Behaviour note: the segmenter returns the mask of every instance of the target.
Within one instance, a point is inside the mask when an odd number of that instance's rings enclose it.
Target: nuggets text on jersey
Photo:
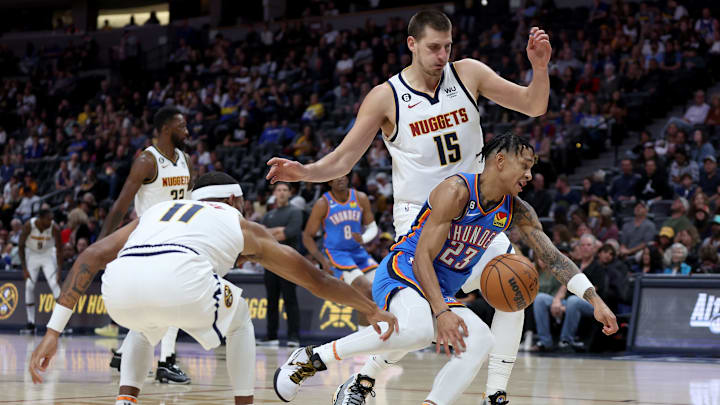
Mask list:
[[[461,108],[445,114],[442,114],[418,121],[410,123],[409,126],[413,137],[448,128],[467,122],[469,119],[465,108]]]

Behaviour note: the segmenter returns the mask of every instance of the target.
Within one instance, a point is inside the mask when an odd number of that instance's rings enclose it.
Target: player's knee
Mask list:
[[[402,337],[407,340],[407,344],[410,350],[418,350],[426,347],[432,344],[435,334],[434,328],[432,322],[408,322],[404,329],[402,324],[400,325],[401,335],[406,334],[407,335]]]
[[[246,300],[241,298],[242,299],[238,299],[237,308],[232,321],[228,329],[227,335],[231,335],[238,331],[245,329],[249,327],[252,328],[252,323],[250,319],[249,312],[249,308]]]
[[[34,295],[35,283],[32,279],[28,278],[25,282],[25,293],[26,303],[34,303]]]
[[[466,352],[471,353],[486,353],[490,351],[495,344],[495,339],[494,335],[488,326],[488,325],[478,318],[476,323],[475,321],[472,326],[468,325],[469,328],[468,335],[465,339],[466,343]]]

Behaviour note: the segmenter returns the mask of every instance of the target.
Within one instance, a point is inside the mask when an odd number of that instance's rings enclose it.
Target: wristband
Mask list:
[[[594,287],[593,285],[587,277],[587,276],[581,273],[578,273],[571,278],[567,284],[567,288],[570,292],[579,297],[584,299],[583,297],[585,292],[590,288]]]
[[[50,319],[47,324],[47,328],[50,328],[60,333],[62,333],[70,318],[73,312],[73,310],[61,305],[56,303],[56,304]]]
[[[372,222],[372,223],[367,226],[364,232],[361,236],[363,244],[365,244],[371,241],[376,237],[378,233],[378,229],[377,225],[375,221]]]
[[[435,315],[436,321],[440,315],[446,312],[452,311],[451,310],[451,308],[448,308],[446,309],[442,311],[441,311]]]

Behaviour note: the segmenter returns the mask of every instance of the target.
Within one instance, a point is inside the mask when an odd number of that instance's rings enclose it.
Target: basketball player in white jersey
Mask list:
[[[62,266],[62,244],[59,226],[53,220],[53,213],[48,209],[41,209],[36,216],[25,223],[19,238],[18,249],[25,285],[25,297],[27,316],[27,326],[23,333],[35,333],[35,286],[38,280],[41,268],[55,299],[60,296],[60,273]]]
[[[379,335],[378,322],[388,322],[390,326],[380,339],[387,340],[397,325],[397,319],[391,314],[381,310],[369,299],[352,287],[318,269],[293,249],[278,243],[264,226],[244,219],[239,210],[243,205],[242,191],[237,181],[225,173],[211,172],[198,179],[193,195],[197,200],[182,200],[162,202],[146,210],[142,216],[84,251],[74,264],[53,312],[45,337],[32,354],[29,367],[34,382],[43,382],[38,371],[45,371],[57,348],[59,334],[72,314],[72,308],[100,269],[106,269],[102,279],[102,295],[110,316],[120,324],[130,329],[123,358],[119,392],[116,405],[135,405],[153,355],[153,346],[161,339],[168,326],[178,326],[195,338],[207,350],[218,347],[225,338],[227,346],[227,367],[236,404],[252,404],[255,384],[255,353],[254,332],[246,300],[241,296],[242,290],[220,277],[233,266],[239,254],[253,261],[325,299],[351,306],[366,315]]]
[[[150,207],[162,201],[185,199],[190,197],[192,169],[190,159],[181,149],[188,134],[185,118],[177,108],[170,106],[159,109],[153,118],[158,134],[156,143],[144,150],[134,161],[129,175],[117,199],[109,212],[100,234],[99,240],[111,233],[122,223],[133,198],[136,215],[140,216]],[[191,379],[175,364],[175,345],[178,329],[172,326],[162,340],[161,353],[155,378],[162,383],[189,384]],[[121,368],[120,354],[124,351],[122,346],[114,354],[110,366],[116,368]],[[117,326],[111,324],[105,328],[117,329]]]
[[[532,116],[544,114],[547,108],[549,93],[548,63],[552,53],[548,35],[537,27],[531,29],[526,50],[533,69],[533,77],[529,86],[523,87],[503,79],[482,62],[471,59],[449,62],[452,42],[452,25],[446,15],[436,10],[424,10],[414,15],[409,22],[407,44],[412,54],[412,64],[386,82],[373,88],[363,101],[353,127],[335,150],[315,163],[306,165],[275,157],[267,163],[271,167],[267,177],[272,181],[298,181],[325,182],[348,173],[362,156],[380,131],[392,158],[394,198],[394,224],[397,238],[406,234],[431,190],[446,178],[458,172],[481,172],[483,164],[476,157],[484,145],[476,100],[482,96],[504,107]],[[505,390],[519,347],[524,317],[524,312],[506,313],[496,310],[492,325],[493,334],[501,337],[490,354],[486,391],[490,404],[503,403],[493,398],[506,398]],[[490,259],[513,250],[505,233],[498,235],[477,264],[463,291],[479,289],[480,274]],[[371,357],[361,373],[372,377],[397,359]]]

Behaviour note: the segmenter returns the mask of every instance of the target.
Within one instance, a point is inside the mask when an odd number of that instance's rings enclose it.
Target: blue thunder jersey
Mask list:
[[[323,197],[328,201],[328,210],[323,222],[324,234],[324,248],[331,250],[351,250],[362,249],[362,246],[353,239],[352,232],[361,233],[363,212],[359,205],[355,189],[350,189],[348,200],[343,203],[337,202],[330,192],[323,193]]]
[[[453,220],[445,243],[433,262],[441,290],[447,301],[452,301],[454,296],[471,274],[473,266],[477,263],[496,235],[508,229],[512,219],[513,197],[507,194],[497,206],[486,212],[481,208],[479,188],[479,174],[460,173],[456,175],[464,180],[470,193],[469,199],[464,212],[461,216]],[[412,263],[420,236],[432,209],[427,200],[413,223],[410,231],[391,247],[391,252],[383,261],[376,272],[373,288],[373,295],[376,302],[381,308],[386,308],[392,296],[401,288],[410,287],[426,296],[413,272]]]

